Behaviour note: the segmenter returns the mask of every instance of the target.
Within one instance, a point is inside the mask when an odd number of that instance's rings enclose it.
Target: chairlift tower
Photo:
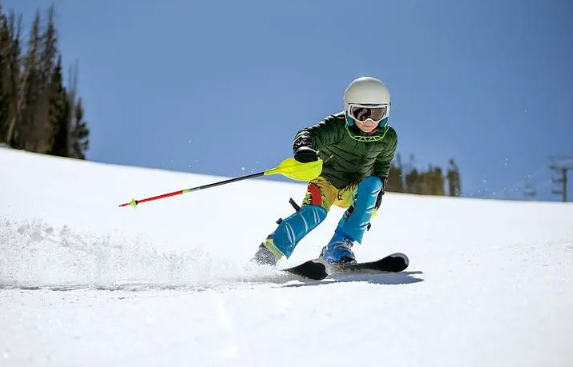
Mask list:
[[[559,156],[555,157],[550,157],[551,162],[548,167],[559,175],[555,177],[551,180],[555,183],[561,184],[561,188],[553,188],[551,193],[558,195],[562,195],[563,203],[568,201],[567,193],[568,175],[568,171],[573,169],[573,156]]]

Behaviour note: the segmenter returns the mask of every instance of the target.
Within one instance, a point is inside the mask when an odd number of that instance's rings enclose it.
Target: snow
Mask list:
[[[279,272],[249,266],[248,261],[259,243],[275,226],[275,221],[292,213],[289,197],[301,202],[305,183],[254,179],[125,208],[118,208],[119,203],[218,181],[226,178],[70,160],[0,148],[0,366],[361,366],[370,364],[400,366],[572,366],[573,362],[573,205],[561,203],[502,201],[386,194],[382,209],[356,253],[360,260],[374,259],[391,252],[404,252],[410,257],[410,267],[403,274],[342,276],[318,282],[292,279]],[[334,207],[323,225],[306,237],[283,267],[316,256],[329,237],[343,210]]]

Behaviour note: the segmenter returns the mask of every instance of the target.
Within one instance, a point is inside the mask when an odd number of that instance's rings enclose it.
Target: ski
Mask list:
[[[345,274],[354,273],[369,274],[392,273],[397,273],[406,269],[409,265],[409,259],[404,253],[394,253],[373,261],[344,264],[329,264],[327,271],[329,275],[334,274]]]
[[[292,274],[305,278],[313,280],[323,280],[330,275],[339,274],[372,274],[397,273],[406,269],[409,265],[409,259],[404,253],[393,253],[377,260],[371,261],[346,264],[329,264],[320,259],[315,259],[306,261],[298,265],[280,270]]]
[[[306,278],[313,280],[321,280],[325,279],[328,275],[325,264],[320,260],[309,260],[301,264],[285,269],[281,269],[282,271],[297,275]]]

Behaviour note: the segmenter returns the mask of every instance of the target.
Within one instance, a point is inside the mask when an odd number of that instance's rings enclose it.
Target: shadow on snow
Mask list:
[[[386,274],[337,274],[329,275],[326,279],[318,281],[312,280],[303,280],[302,283],[282,285],[285,287],[300,287],[311,286],[328,285],[340,283],[361,282],[366,282],[370,284],[387,285],[401,285],[417,283],[423,281],[423,279],[415,276],[424,273],[420,271],[403,271],[405,272]]]

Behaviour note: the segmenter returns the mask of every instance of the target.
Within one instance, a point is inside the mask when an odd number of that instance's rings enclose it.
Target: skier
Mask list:
[[[397,133],[388,123],[390,108],[390,93],[382,81],[372,77],[361,77],[351,82],[345,91],[343,111],[329,116],[316,125],[302,129],[295,135],[293,147],[294,159],[303,163],[315,161],[319,159],[323,159],[323,168],[320,176],[309,182],[302,204],[299,209],[295,204],[296,212],[285,219],[279,219],[277,227],[260,245],[252,260],[260,265],[275,265],[281,257],[289,258],[297,245],[306,235],[324,221],[332,205],[346,209],[327,245],[323,247],[319,256],[329,263],[356,263],[352,248],[355,243],[362,243],[363,235],[370,226],[371,219],[381,205],[387,182],[390,166],[397,147]]]

